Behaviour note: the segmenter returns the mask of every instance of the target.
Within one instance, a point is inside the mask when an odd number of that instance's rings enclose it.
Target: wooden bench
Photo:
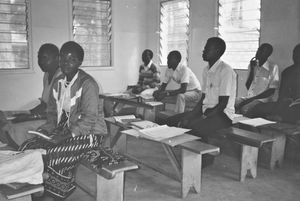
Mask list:
[[[6,185],[1,185],[0,188],[0,201],[30,201],[32,200],[31,195],[34,193],[42,192],[44,191],[44,187],[41,184],[35,185],[28,184],[18,189],[15,189]]]
[[[196,141],[196,139],[200,139],[199,137],[193,136],[189,134],[185,134],[171,138],[168,138],[168,140],[158,141],[143,138],[138,136],[138,131],[134,134],[130,134],[125,131],[120,131],[129,128],[126,126],[114,121],[112,118],[106,118],[106,122],[109,124],[108,128],[109,128],[111,140],[110,139],[111,147],[119,152],[124,154],[129,159],[134,161],[153,170],[171,178],[181,183],[181,196],[182,198],[186,197],[190,189],[193,188],[199,194],[201,190],[201,178],[202,156],[204,154],[212,153],[213,154],[218,154],[220,150],[218,147],[204,143],[200,141]],[[169,172],[163,169],[158,165],[151,164],[141,160],[132,155],[127,154],[127,135],[141,139],[150,141],[160,143],[164,150],[171,164],[175,171],[175,176]],[[173,146],[180,148],[181,153],[181,157],[179,160],[174,151]],[[112,130],[112,124],[119,128],[115,130],[115,134],[113,137]],[[192,139],[191,141],[187,141],[187,139]]]
[[[92,167],[91,166],[88,161],[82,161],[80,164],[94,173],[95,173],[97,178],[96,183],[96,193],[91,192],[87,185],[80,181],[81,180],[76,180],[76,182],[77,186],[94,198],[95,198],[96,201],[123,201],[124,197],[124,172],[127,171],[137,169],[138,167],[137,165],[131,162],[124,160],[126,161],[123,161],[119,162],[119,164],[107,166],[103,166],[100,170],[96,170]]]
[[[257,173],[257,169],[258,149],[265,143],[270,142],[274,142],[276,139],[270,136],[266,136],[255,132],[244,130],[238,128],[232,127],[228,128],[217,131],[220,135],[224,135],[228,138],[242,145],[242,149],[240,165],[240,172],[239,179],[242,183],[244,181],[249,171],[249,173],[252,178],[256,178]]]

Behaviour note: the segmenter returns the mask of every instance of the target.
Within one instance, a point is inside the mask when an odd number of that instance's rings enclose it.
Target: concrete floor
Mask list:
[[[200,194],[196,194],[191,191],[185,199],[180,199],[180,183],[145,167],[126,173],[125,182],[125,201],[175,201],[179,200],[192,201],[283,201],[296,201],[300,200],[300,164],[292,163],[286,160],[282,168],[271,171],[267,169],[259,167],[256,180],[248,178],[242,183],[238,181],[239,167],[239,161],[237,157],[222,154],[217,156],[214,164],[206,168],[202,171],[202,189]],[[162,147],[158,144],[145,141],[129,139],[129,152],[134,154],[148,161],[152,161],[172,173],[172,167],[165,156]],[[81,167],[78,171],[78,178],[83,179],[91,188],[95,188],[95,178]],[[78,189],[66,200],[71,201],[90,201],[94,200],[84,192]]]

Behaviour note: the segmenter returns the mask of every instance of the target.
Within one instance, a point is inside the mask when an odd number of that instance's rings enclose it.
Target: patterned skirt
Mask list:
[[[82,136],[71,137],[58,144],[54,144],[46,140],[39,137],[36,137],[28,140],[21,145],[19,150],[22,151],[28,149],[33,149],[42,148],[46,150],[46,154],[44,157],[45,168],[44,172],[48,173],[49,176],[44,182],[45,191],[54,197],[63,199],[69,196],[75,189],[75,172],[79,162],[85,155],[85,154],[94,149],[98,149],[101,145],[102,139],[103,141],[103,136],[97,135],[80,135]]]

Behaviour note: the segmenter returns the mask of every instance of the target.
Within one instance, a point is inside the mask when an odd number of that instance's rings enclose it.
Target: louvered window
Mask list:
[[[0,69],[22,69],[29,68],[29,54],[28,31],[28,11],[27,13],[28,4],[26,0],[1,0],[0,3]]]
[[[80,44],[84,48],[85,54],[84,61],[82,66],[87,67],[96,67],[111,66],[111,60],[112,32],[112,19],[111,0],[73,0],[73,34],[74,40]]]
[[[182,59],[182,63],[187,64],[188,58],[188,51],[189,29],[189,0],[170,0],[166,1],[161,1],[160,12],[160,65],[167,65],[167,57],[169,52],[175,50],[181,51]]]
[[[240,69],[247,69],[250,59],[254,56],[257,49],[259,45],[260,33],[260,12],[261,0],[219,0],[219,19],[218,28],[219,36],[225,40],[227,47],[226,51],[222,59],[230,64],[233,68]]]

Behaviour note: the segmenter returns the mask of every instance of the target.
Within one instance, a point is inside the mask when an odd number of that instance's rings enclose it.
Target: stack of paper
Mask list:
[[[255,127],[261,126],[263,125],[276,123],[277,122],[267,120],[262,118],[252,118],[254,119],[250,119],[239,121],[241,123]]]
[[[150,121],[146,120],[143,120],[139,121],[131,122],[130,124],[133,128],[142,129],[155,127],[159,126],[159,125]]]
[[[170,127],[166,125],[161,125],[163,126],[158,126],[150,128],[147,128],[139,130],[140,135],[146,138],[157,141],[161,141],[161,140],[181,135],[190,130],[190,129],[179,128],[175,127]]]

